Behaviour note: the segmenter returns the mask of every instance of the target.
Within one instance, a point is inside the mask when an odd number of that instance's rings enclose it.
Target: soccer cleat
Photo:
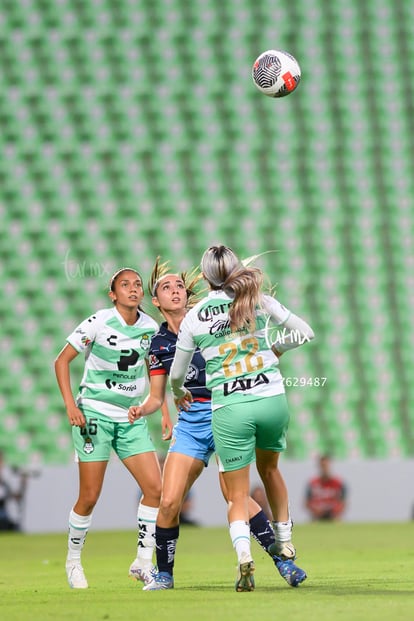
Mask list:
[[[172,576],[167,572],[157,572],[153,571],[152,578],[150,582],[146,584],[143,588],[144,591],[150,591],[159,590],[174,589],[174,580]]]
[[[155,570],[154,566],[152,564],[145,566],[143,566],[139,559],[135,559],[131,565],[129,569],[129,576],[137,580],[142,582],[146,585],[152,581]]]
[[[88,588],[88,583],[85,576],[84,571],[80,562],[72,561],[68,561],[66,564],[66,570],[68,582],[70,587],[74,589],[84,589]]]
[[[268,549],[280,574],[290,586],[295,587],[299,586],[307,577],[307,573],[293,562],[296,558],[296,550],[291,542],[275,542]]]
[[[275,542],[274,544],[270,545],[268,550],[271,555],[278,558],[282,560],[291,560],[293,561],[296,557],[296,551],[294,545],[290,542]]]
[[[297,587],[306,580],[307,576],[306,572],[295,564],[292,560],[285,560],[275,556],[273,558],[276,566],[280,574],[286,581],[289,585],[293,587]]]
[[[250,555],[244,555],[241,559],[238,569],[237,577],[235,585],[235,589],[237,592],[241,592],[254,591],[255,585],[253,574],[255,568],[254,563]]]

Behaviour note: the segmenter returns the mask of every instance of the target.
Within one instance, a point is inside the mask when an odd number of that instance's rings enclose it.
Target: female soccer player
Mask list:
[[[137,513],[138,529],[137,555],[130,568],[130,574],[146,583],[150,579],[153,568],[152,560],[155,543],[155,526],[161,491],[161,472],[155,449],[149,435],[146,421],[141,420],[132,425],[128,421],[128,408],[142,397],[145,387],[146,362],[151,338],[158,329],[158,324],[139,307],[144,295],[141,276],[135,269],[122,268],[111,277],[109,296],[114,304],[112,308],[100,310],[81,323],[67,339],[67,343],[57,357],[55,363],[55,372],[70,423],[79,469],[79,496],[69,515],[68,549],[66,567],[67,576],[70,587],[80,589],[88,588],[88,584],[81,563],[81,553],[92,518],[92,513],[100,494],[112,447],[139,485],[142,494]],[[76,402],[73,397],[69,365],[80,352],[85,353],[85,366]],[[162,429],[167,440],[171,437],[172,426],[167,407],[162,408]]]
[[[185,381],[186,388],[192,392],[193,400],[188,411],[180,409],[163,471],[163,480],[161,500],[156,529],[156,549],[158,572],[144,590],[157,590],[173,588],[174,584],[173,573],[175,553],[179,533],[180,511],[184,500],[192,485],[207,465],[214,450],[214,444],[211,426],[211,394],[205,384],[205,362],[198,349],[192,355],[190,368]],[[187,276],[168,273],[168,263],[159,264],[158,259],[153,270],[150,286],[153,304],[158,307],[166,320],[152,339],[150,353],[150,393],[141,405],[130,407],[129,418],[131,422],[158,410],[165,397],[168,376],[174,356],[179,327],[194,297],[193,288],[195,280],[186,284]],[[251,532],[257,541],[272,558],[284,578],[293,586],[298,586],[306,577],[306,573],[291,561],[283,561],[268,550],[275,541],[271,525],[258,504],[249,498],[249,523]],[[220,483],[225,498],[227,493],[220,474]]]
[[[212,391],[212,425],[215,444],[227,492],[230,536],[238,558],[237,592],[254,590],[254,563],[251,555],[249,525],[249,465],[256,460],[257,468],[263,483],[272,513],[275,538],[274,551],[279,558],[293,560],[297,554],[291,540],[292,523],[290,519],[287,488],[278,468],[279,454],[285,449],[289,415],[282,378],[278,365],[278,355],[314,337],[313,331],[308,324],[285,308],[274,298],[262,293],[263,274],[258,268],[245,267],[230,248],[223,246],[214,246],[207,249],[202,258],[201,268],[211,292],[189,311],[181,324],[174,361],[170,372],[171,384],[177,405],[188,410],[193,402],[193,395],[183,384],[195,349],[199,348],[206,362],[207,387]],[[268,339],[267,328],[269,317],[284,329],[283,339],[278,339],[278,350],[274,349]]]

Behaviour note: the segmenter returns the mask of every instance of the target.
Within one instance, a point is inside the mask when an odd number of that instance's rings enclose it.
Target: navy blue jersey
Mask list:
[[[149,354],[150,368],[150,375],[163,374],[169,375],[176,349],[177,335],[169,330],[166,322],[162,322],[159,331],[152,337]],[[185,381],[185,386],[192,394],[194,400],[211,400],[211,392],[206,388],[205,365],[205,361],[198,348],[196,349],[189,366]]]

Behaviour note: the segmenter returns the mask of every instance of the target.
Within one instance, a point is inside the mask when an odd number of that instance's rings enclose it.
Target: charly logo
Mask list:
[[[241,455],[225,459],[226,464],[227,463],[231,463],[238,462],[242,460],[242,456]]]
[[[106,339],[109,345],[112,346],[116,346],[117,342],[117,335],[113,335],[113,334]]]

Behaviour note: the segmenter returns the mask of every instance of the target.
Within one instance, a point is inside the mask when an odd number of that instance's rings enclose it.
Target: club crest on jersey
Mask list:
[[[150,345],[150,338],[148,334],[146,334],[142,336],[140,343],[140,347],[145,351],[149,349]]]
[[[155,354],[151,354],[149,358],[150,364],[152,366],[158,365],[161,363]]]
[[[95,448],[91,438],[88,435],[85,439],[83,450],[84,452],[85,453],[89,455],[90,454],[94,451],[94,447]]]
[[[187,374],[186,373],[185,383],[193,381],[197,379],[199,375],[199,369],[194,366],[195,365],[190,364]]]

